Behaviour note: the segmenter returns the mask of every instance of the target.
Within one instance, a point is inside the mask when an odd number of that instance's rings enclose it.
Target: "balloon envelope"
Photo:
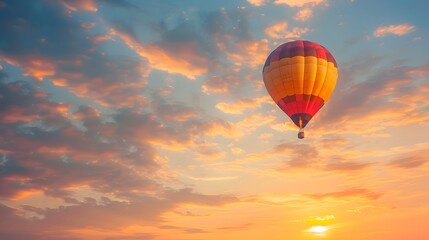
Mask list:
[[[331,95],[335,87],[338,74],[337,64],[331,53],[325,48],[317,43],[308,41],[298,40],[282,44],[278,47],[268,56],[263,69],[263,77],[266,89],[272,98],[276,103],[292,120],[298,127],[304,128],[312,118],[326,103]]]

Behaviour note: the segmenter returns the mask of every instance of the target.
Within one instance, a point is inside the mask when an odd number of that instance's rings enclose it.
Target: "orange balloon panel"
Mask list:
[[[264,66],[263,73],[263,77],[266,88],[273,99],[277,104],[293,121],[299,127],[305,127],[311,119],[329,99],[335,87],[338,74],[337,64],[331,53],[324,47],[314,42],[298,40],[281,45],[272,52],[268,57]]]

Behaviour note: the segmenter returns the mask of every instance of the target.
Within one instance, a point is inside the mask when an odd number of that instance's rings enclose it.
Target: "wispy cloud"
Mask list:
[[[300,9],[296,15],[294,17],[295,20],[303,21],[307,21],[309,19],[313,16],[313,12],[312,8],[302,8],[304,9]]]
[[[214,160],[222,158],[226,155],[226,152],[214,146],[202,146],[198,148],[197,149],[195,153],[195,158],[199,160]]]
[[[314,8],[321,5],[326,6],[329,4],[326,0],[301,0],[303,1],[297,0],[275,0],[273,4],[282,5],[286,5],[290,7],[297,8],[299,9],[297,13],[294,15],[294,19],[300,21],[306,21],[313,17],[314,13]],[[293,33],[294,31],[296,35],[299,31],[304,31],[297,28],[294,28]]]
[[[368,189],[362,188],[352,188],[341,191],[325,193],[309,194],[308,196],[315,199],[332,198],[338,199],[349,198],[354,198],[354,197],[367,199],[370,200],[375,200],[382,196],[382,193],[375,192]]]
[[[176,53],[177,56],[164,50],[162,47],[156,44],[147,44],[141,43],[131,35],[117,29],[111,29],[110,34],[117,36],[130,48],[136,51],[137,54],[149,61],[151,67],[171,73],[181,74],[191,79],[195,79],[196,76],[206,73],[208,71],[207,67],[208,67],[207,59],[199,56],[195,53],[194,49],[191,45],[179,47],[181,53]],[[192,64],[190,60],[193,58],[196,62],[203,63],[201,64]]]
[[[306,5],[317,5],[325,3],[325,0],[275,0],[274,3],[279,5],[282,4],[289,5],[287,6],[294,7],[302,7]]]
[[[429,150],[424,149],[422,150],[414,150],[397,157],[393,160],[388,163],[388,165],[393,167],[406,169],[411,168],[415,168],[420,167],[429,162]]]
[[[382,37],[388,35],[393,35],[402,36],[410,33],[416,29],[416,27],[412,25],[408,24],[400,24],[396,25],[391,25],[381,26],[376,29],[373,33],[373,36],[376,37]]]
[[[254,109],[260,107],[262,103],[267,103],[271,104],[272,99],[268,96],[263,96],[265,97],[255,98],[248,98],[240,99],[236,101],[230,103],[222,102],[216,104],[216,108],[226,113],[235,114],[243,114],[243,112],[247,109]]]
[[[358,134],[365,133],[369,135],[373,133],[382,133],[387,126],[397,126],[415,123],[424,123],[429,117],[428,113],[417,110],[426,104],[426,100],[421,97],[425,89],[424,84],[419,81],[420,76],[411,72],[420,72],[420,68],[397,66],[389,69],[379,70],[371,75],[366,77],[364,81],[353,83],[352,75],[344,76],[344,82],[340,84],[328,106],[327,110],[322,111],[318,120],[313,126],[321,131],[320,133],[354,133]],[[331,128],[328,129],[322,126],[328,122],[337,126],[335,130]],[[385,119],[382,125],[376,123],[382,121],[380,120]],[[378,79],[374,82],[372,79]],[[386,135],[378,135],[382,137]]]
[[[246,1],[255,6],[261,6],[266,4],[269,0],[248,0]]]
[[[242,83],[243,85],[244,79],[237,73],[234,73],[225,75],[218,76],[214,76],[210,77],[207,81],[204,82],[201,88],[203,92],[208,94],[213,93],[229,93],[233,91],[238,88]]]
[[[59,2],[62,4],[68,9],[72,11],[83,11],[96,12],[97,10],[97,5],[95,0],[60,0]]]
[[[275,39],[294,39],[301,38],[304,34],[308,32],[310,30],[307,28],[301,28],[295,27],[290,30],[288,30],[288,24],[285,20],[284,22],[279,22],[264,29],[265,34],[268,36]]]

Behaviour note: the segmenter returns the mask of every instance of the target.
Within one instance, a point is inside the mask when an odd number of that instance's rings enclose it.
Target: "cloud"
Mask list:
[[[224,66],[228,66],[227,61],[228,55],[234,62],[243,61],[242,57],[239,53],[244,53],[258,56],[262,56],[263,45],[268,45],[263,41],[256,41],[251,37],[247,22],[248,22],[246,13],[244,9],[236,9],[229,11],[225,9],[220,10],[201,15],[194,14],[193,12],[187,12],[185,17],[182,15],[173,15],[167,20],[162,21],[157,24],[155,29],[160,36],[159,40],[148,43],[145,43],[138,38],[137,26],[128,26],[122,23],[116,22],[115,27],[111,28],[111,34],[118,37],[130,48],[134,50],[141,57],[147,59],[150,64],[153,68],[175,74],[180,74],[192,79],[209,72],[223,71]],[[248,58],[243,58],[248,62]]]
[[[237,74],[229,74],[227,75],[210,77],[207,81],[203,83],[202,87],[201,87],[203,92],[208,94],[211,93],[228,93],[237,88],[243,83],[243,78],[242,78]]]
[[[233,176],[217,177],[195,177],[189,176],[187,177],[193,180],[200,181],[223,181],[236,179],[239,177],[237,176]],[[189,215],[191,214],[186,214]],[[193,216],[195,215],[190,215]],[[198,214],[197,216],[199,216]]]
[[[246,116],[244,119],[236,123],[237,129],[238,127],[241,131],[249,133],[254,131],[256,129],[261,126],[265,126],[271,123],[275,120],[274,116],[261,113],[257,113]]]
[[[408,34],[416,29],[416,27],[412,25],[406,24],[400,24],[396,25],[379,26],[373,33],[373,36],[376,37],[382,37],[388,35],[393,35],[402,36]]]
[[[232,153],[237,155],[245,153],[245,150],[242,149],[237,147],[233,147],[232,149],[231,147],[231,151]]]
[[[134,50],[135,50],[138,55],[148,60],[151,67],[171,73],[181,74],[191,79],[195,79],[196,76],[201,75],[207,72],[208,63],[207,59],[197,55],[192,44],[176,47],[177,52],[174,54],[166,51],[160,46],[156,44],[147,44],[141,43],[131,35],[117,29],[111,29],[110,34],[117,36],[129,47]],[[192,64],[192,60],[197,63]]]
[[[299,144],[291,142],[287,143],[280,144],[272,148],[271,154],[274,154],[278,156],[284,156],[283,164],[279,170],[283,171],[287,171],[293,168],[300,168],[307,167],[320,161],[319,154],[316,148],[309,144]]]
[[[387,67],[376,70],[357,61],[349,66],[364,69],[368,72],[365,76],[361,76],[359,82],[356,79],[359,73],[349,72],[347,67],[344,69],[340,79],[338,81],[338,85],[325,109],[320,112],[317,117],[317,121],[312,121],[312,130],[322,135],[329,134],[342,134],[347,133],[360,134],[364,133],[370,137],[372,133],[376,137],[386,137],[383,133],[384,129],[389,126],[401,126],[416,123],[424,124],[429,117],[425,111],[418,110],[427,103],[425,96],[425,88],[423,83],[419,82],[420,76],[412,72],[418,72],[420,68],[404,66]],[[376,67],[376,61],[369,60]],[[424,69],[423,65],[420,69]]]
[[[306,195],[309,197],[318,200],[318,199],[331,198],[337,199],[352,198],[361,198],[371,200],[375,200],[382,196],[382,194],[363,188],[351,188],[342,191],[316,194],[312,194]]]
[[[11,198],[28,191],[38,190],[49,194],[65,192],[62,197],[68,196],[70,188],[77,185],[89,186],[98,191],[105,192],[125,191],[138,188],[143,190],[150,186],[154,186],[152,181],[137,173],[137,168],[140,172],[151,171],[161,168],[157,162],[157,153],[152,143],[183,146],[191,142],[192,131],[177,131],[172,128],[163,126],[149,114],[140,114],[124,111],[113,114],[112,119],[108,122],[104,122],[99,111],[91,107],[81,106],[71,115],[75,121],[80,121],[80,127],[72,124],[68,118],[69,109],[66,105],[50,101],[46,96],[30,85],[21,83],[0,83],[0,90],[1,100],[0,109],[4,113],[0,119],[0,151],[4,160],[2,179],[2,197]]]
[[[178,102],[171,102],[158,97],[153,99],[151,103],[153,110],[154,114],[161,119],[165,120],[174,121],[185,121],[193,119],[197,119],[200,118],[200,112],[195,109],[191,107],[187,106],[182,103]]]
[[[85,29],[89,30],[95,27],[96,25],[96,23],[94,22],[81,22],[80,25],[82,27]]]
[[[194,11],[186,11],[182,14],[174,14],[167,19],[160,21],[149,28],[160,37],[150,42],[143,41],[144,37],[140,32],[141,24],[137,25],[114,21],[111,34],[122,40],[126,45],[142,58],[148,61],[151,68],[164,71],[173,74],[180,74],[190,79],[202,78],[206,79],[201,87],[202,91],[208,94],[215,93],[229,93],[240,90],[245,84],[254,84],[259,78],[251,69],[257,67],[264,61],[269,50],[269,42],[265,39],[255,39],[252,35],[249,25],[250,12],[245,8],[230,9],[222,8],[218,11],[212,11],[198,14]]]
[[[107,39],[105,35],[94,35],[81,26],[82,23],[64,13],[62,5],[56,2],[43,3],[39,2],[12,1],[7,7],[14,10],[2,13],[0,19],[4,33],[4,43],[0,47],[0,60],[21,68],[25,76],[29,76],[39,80],[52,81],[53,85],[66,89],[79,97],[90,98],[101,105],[121,107],[128,106],[142,106],[146,101],[141,95],[142,88],[146,85],[145,78],[149,73],[147,64],[143,61],[137,61],[132,58],[120,56],[110,56],[105,53],[97,51],[96,44]],[[67,3],[80,5],[90,3],[90,1],[67,1]],[[14,39],[34,39],[34,41],[18,41]],[[50,26],[41,30],[40,26]],[[37,8],[41,11],[32,11]]]
[[[272,137],[274,135],[271,133],[263,133],[259,135],[258,138],[263,139],[268,139]]]
[[[0,52],[2,56],[10,59],[12,58],[16,61],[23,60],[28,56],[39,57],[53,61],[53,59],[59,59],[63,60],[76,58],[81,53],[91,48],[91,44],[80,34],[82,28],[79,23],[70,18],[62,11],[62,7],[54,2],[49,2],[53,4],[45,4],[41,2],[30,2],[18,0],[16,1],[9,1],[6,8],[1,9],[0,19],[1,27],[3,30],[3,43],[0,47]],[[33,41],[16,41],[16,39],[33,39]],[[49,26],[49,28],[44,29],[39,26]],[[38,7],[41,11],[32,11]]]
[[[112,37],[108,35],[96,34],[98,35],[93,35],[89,37],[89,40],[93,42],[95,44],[96,44],[106,41],[112,40]]]
[[[29,76],[33,77],[41,82],[45,77],[54,76],[57,70],[55,62],[53,60],[39,56],[28,56],[22,59],[15,59],[7,57],[0,57],[0,61],[3,61],[11,65],[18,66],[22,68],[24,72],[23,76]]]
[[[268,1],[269,0],[247,0],[247,2],[254,6],[261,6],[265,5]]]
[[[140,94],[143,89],[147,84],[146,77],[149,73],[147,63],[136,61],[133,59],[126,59],[119,57],[115,58],[94,52],[87,55],[75,65],[59,65],[60,70],[56,75],[51,77],[53,85],[60,87],[64,87],[75,94],[79,97],[87,98],[88,95],[94,102],[107,107],[141,107],[147,104],[146,98]],[[101,87],[105,91],[98,91]]]
[[[274,3],[279,5],[283,4],[287,5],[291,7],[302,7],[306,5],[312,5],[314,6],[325,3],[325,0],[275,0]]]
[[[231,226],[229,226],[221,227],[217,228],[217,229],[222,230],[226,230],[230,231],[231,230],[235,231],[240,230],[248,230],[249,228],[250,227],[254,225],[253,223],[247,223],[243,224]]]
[[[260,107],[262,103],[267,103],[271,104],[272,99],[268,96],[262,96],[264,97],[256,98],[246,98],[240,99],[230,103],[221,102],[216,104],[216,108],[224,112],[224,113],[235,114],[242,114],[244,110],[258,108]]]
[[[429,76],[429,63],[425,63],[427,64],[422,64],[422,65],[417,67],[411,68],[407,70],[406,71],[407,74],[411,76],[420,77],[424,77]],[[428,87],[429,86],[425,86],[426,90]]]
[[[60,0],[59,2],[65,6],[65,7],[71,11],[82,11],[97,12],[97,5],[95,0]]]
[[[244,132],[240,131],[235,124],[219,119],[214,119],[216,120],[212,120],[198,123],[194,125],[195,128],[198,133],[208,136],[223,136],[229,138],[240,138],[244,136]]]
[[[34,88],[27,83],[21,82],[4,83],[0,79],[0,94],[1,98],[0,105],[0,110],[3,114],[0,115],[0,123],[5,124],[26,123],[37,120],[43,119],[52,124],[62,120],[67,114],[69,105],[62,103],[52,102],[48,100],[45,94],[39,90]]]
[[[0,221],[0,233],[10,238],[57,239],[60,232],[64,239],[82,238],[82,229],[97,229],[94,234],[115,229],[120,236],[123,227],[152,224],[155,228],[162,221],[165,214],[187,204],[206,206],[221,206],[239,201],[236,197],[227,195],[209,195],[196,193],[191,189],[170,190],[156,182],[156,175],[162,166],[159,163],[156,148],[151,144],[187,146],[193,139],[207,135],[232,134],[228,129],[229,123],[220,121],[197,121],[188,119],[178,124],[177,129],[161,124],[153,114],[139,113],[124,109],[112,114],[107,122],[103,112],[88,106],[80,106],[75,110],[66,108],[70,114],[64,114],[61,104],[51,101],[46,94],[28,84],[14,82],[6,84],[1,79],[0,94],[2,98],[0,109],[8,119],[21,119],[15,116],[27,116],[24,120],[6,121],[0,118],[0,178],[1,198],[7,200],[16,200],[38,195],[62,200],[64,205],[46,208],[31,206],[16,208],[0,205],[1,216],[5,216]],[[212,157],[223,153],[207,148],[197,148],[202,155]],[[86,189],[101,198],[89,197],[82,199],[78,193]],[[27,216],[37,215],[32,220],[22,216],[23,212]],[[183,229],[187,232],[200,232],[195,229]],[[112,221],[101,221],[106,218],[113,219]]]
[[[370,163],[362,162],[357,162],[347,161],[335,159],[325,165],[324,169],[330,171],[347,172],[352,171],[356,171],[364,169],[370,166],[371,165]]]
[[[328,6],[328,5],[327,1],[323,0],[277,0],[273,3],[279,5],[288,5],[289,7],[298,8],[298,12],[294,15],[294,19],[300,21],[304,21],[302,22],[309,20],[313,15],[313,9],[316,7],[321,5]],[[304,28],[305,29],[294,28],[292,32],[294,32],[294,36],[298,34],[302,34],[308,31],[308,29]],[[299,38],[300,37],[293,37],[295,38]]]
[[[211,146],[204,146],[197,148],[197,149],[195,153],[196,157],[196,159],[207,160],[214,160],[225,157],[226,153],[226,152],[215,147]]]
[[[266,60],[267,53],[269,50],[269,42],[265,39],[260,40],[249,40],[237,42],[234,47],[236,50],[229,49],[227,50],[224,46],[220,45],[220,50],[224,52],[228,59],[234,64],[239,67],[243,66],[244,67],[253,68],[259,65]]]
[[[294,17],[295,20],[302,21],[306,21],[312,17],[313,16],[313,12],[312,8],[302,8],[304,9],[300,9],[296,15]]]
[[[276,39],[294,39],[301,38],[303,34],[307,33],[310,30],[307,28],[301,28],[295,27],[290,30],[288,30],[288,23],[285,21],[281,22],[279,22],[268,27],[264,29],[265,34],[270,37]]]
[[[104,197],[98,200],[93,198],[87,198],[72,205],[65,206],[61,206],[57,208],[27,208],[27,211],[36,211],[42,218],[27,219],[19,215],[19,210],[0,204],[0,211],[4,217],[0,220],[0,230],[2,236],[25,237],[29,237],[32,239],[58,239],[58,233],[61,233],[62,239],[74,239],[77,237],[82,238],[83,236],[73,230],[92,228],[98,229],[99,232],[114,230],[121,233],[124,227],[140,225],[148,226],[149,225],[156,227],[158,223],[162,222],[162,216],[166,213],[174,211],[182,205],[187,204],[191,204],[203,206],[222,206],[239,201],[237,198],[227,195],[208,195],[195,193],[190,189],[179,189],[177,190],[166,190],[159,194],[159,198],[151,196],[137,195],[129,196],[129,201],[124,201],[114,200]],[[105,219],[111,219],[106,222]]]
[[[388,163],[388,167],[389,166],[397,168],[401,168],[405,169],[414,168],[420,167],[429,162],[429,150],[423,149],[419,150],[415,150],[402,154],[394,159]]]
[[[100,117],[100,111],[97,110],[97,109],[87,106],[79,106],[78,110],[73,113],[73,118],[86,122],[88,122],[92,120],[98,120]]]

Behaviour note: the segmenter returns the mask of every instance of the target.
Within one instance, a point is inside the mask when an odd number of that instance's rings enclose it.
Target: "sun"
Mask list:
[[[309,232],[316,233],[325,233],[328,229],[328,227],[324,226],[314,226],[310,227],[307,231]]]
[[[314,226],[310,227],[310,228],[306,230],[306,232],[314,234],[316,236],[325,236],[326,232],[330,229],[326,226]]]

